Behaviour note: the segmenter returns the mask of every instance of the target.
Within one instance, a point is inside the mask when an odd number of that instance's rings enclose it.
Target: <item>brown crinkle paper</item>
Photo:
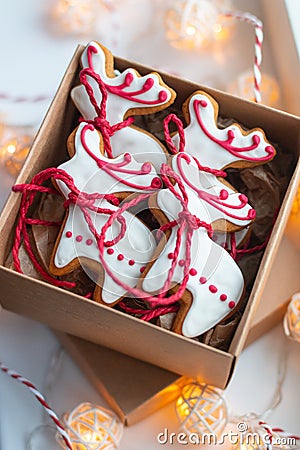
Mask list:
[[[252,247],[266,243],[273,226],[289,180],[288,174],[295,162],[290,154],[281,159],[281,164],[276,163],[276,158],[270,163],[260,166],[240,170],[228,169],[228,181],[239,191],[248,196],[250,204],[256,209],[257,217],[251,228],[251,235],[248,247]],[[250,294],[264,250],[260,250],[250,254],[243,255],[237,262],[244,275],[246,288],[245,297],[240,303],[238,310],[226,320],[214,327],[203,335],[195,339],[212,346],[227,351]],[[31,226],[30,237],[34,249],[44,267],[48,267],[60,226]],[[32,217],[53,221],[62,221],[64,217],[63,198],[59,196],[42,194],[38,207],[32,214]],[[174,106],[166,110],[146,116],[136,117],[135,124],[151,133],[164,143],[163,124],[163,119],[172,112],[177,114],[183,120],[181,113]],[[86,295],[94,290],[95,285],[80,267],[72,273],[60,278],[69,281],[75,281],[77,286],[73,291],[80,295]],[[32,265],[22,245],[20,252],[21,267],[26,274],[35,278],[41,278]],[[167,329],[171,327],[176,313],[171,313],[153,320],[156,325]],[[138,215],[151,229],[158,229],[158,224],[148,210],[144,210]],[[146,306],[137,299],[123,299],[132,307],[142,308]],[[218,124],[220,128],[230,125],[234,120],[221,118]],[[10,254],[6,262],[7,267],[13,268],[12,258]],[[170,124],[170,132],[175,131],[174,124]],[[278,154],[283,150],[277,148]]]

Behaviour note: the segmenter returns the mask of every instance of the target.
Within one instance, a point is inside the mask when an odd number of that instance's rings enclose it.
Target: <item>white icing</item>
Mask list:
[[[113,156],[117,156],[125,152],[129,152],[136,157],[137,161],[142,162],[151,161],[158,171],[162,163],[166,162],[166,156],[160,143],[154,137],[140,129],[133,127],[127,127],[116,132],[111,138],[111,144]],[[142,94],[137,97],[144,100],[157,100],[160,91],[166,92],[166,100],[157,102],[156,106],[168,103],[171,97],[170,91],[159,83],[159,78],[154,74],[149,74],[143,77],[138,76],[136,71],[132,69],[128,69],[112,78],[107,76],[105,68],[105,53],[96,42],[91,42],[86,48],[82,55],[82,67],[88,68],[87,50],[89,46],[97,47],[97,53],[93,53],[92,59],[94,70],[101,78],[103,82],[112,86],[117,86],[123,83],[127,74],[131,73],[134,77],[132,84],[124,89],[124,92],[132,92],[139,91],[143,86],[146,80],[151,78],[154,83],[152,88],[148,91]],[[139,108],[149,108],[153,106],[126,99],[112,93],[108,92],[107,107],[107,119],[111,125],[122,122],[128,110]],[[87,120],[93,120],[96,115],[95,109],[92,105],[83,85],[74,88],[71,93],[72,99],[82,115]],[[98,86],[94,79],[87,77],[93,89],[94,95],[99,106],[101,101],[102,96]]]
[[[228,304],[231,300],[238,302],[243,292],[244,282],[242,273],[231,257],[223,248],[216,244],[209,238],[205,229],[199,228],[192,234],[191,257],[191,267],[197,270],[197,276],[190,276],[187,285],[187,290],[191,292],[193,298],[191,306],[182,324],[182,334],[187,337],[195,337],[205,332],[223,319],[230,311]],[[155,292],[162,288],[167,278],[172,262],[168,255],[175,251],[177,227],[174,227],[164,249],[145,277],[142,286],[146,292]],[[158,206],[166,215],[170,221],[176,219],[182,208],[179,202],[169,190],[160,190],[157,199]],[[210,217],[205,203],[200,201],[193,193],[189,191],[189,210],[202,220],[209,221]],[[180,284],[183,278],[183,268],[177,265],[172,280],[174,284]],[[179,259],[185,260],[186,231],[184,233],[179,255]],[[212,293],[209,289],[210,284],[218,288],[218,293]],[[204,285],[199,282],[200,277],[206,277],[207,281]],[[226,294],[228,299],[224,301],[219,300],[221,294]]]
[[[252,219],[247,218],[249,211],[253,209],[247,202],[242,209],[233,209],[241,203],[238,196],[242,195],[220,182],[215,175],[199,170],[197,165],[193,158],[190,158],[190,163],[180,156],[182,156],[180,153],[173,156],[171,165],[174,172],[181,176],[180,171],[178,167],[178,160],[180,160],[182,169],[185,176],[188,181],[197,188],[206,193],[219,197],[221,191],[227,191],[228,195],[227,199],[222,201],[222,205],[219,205],[220,210],[216,208],[214,203],[210,204],[206,200],[202,200],[192,188],[186,183],[182,177],[181,179],[189,196],[189,207],[196,211],[199,201],[206,203],[206,207],[209,215],[209,223],[213,223],[221,219],[223,219],[239,227],[243,227],[249,225],[252,221]],[[190,192],[196,193],[190,197]],[[238,217],[231,217],[230,214],[232,214]],[[197,203],[192,205],[192,201]]]
[[[238,302],[243,292],[244,284],[243,275],[233,259],[223,248],[208,237],[207,230],[201,227],[193,232],[191,247],[191,262],[190,267],[197,270],[197,276],[190,275],[187,285],[187,289],[193,296],[192,304],[182,324],[182,334],[188,337],[193,337],[203,333],[222,320],[230,312],[229,301]],[[191,188],[181,175],[182,171],[187,181],[205,192],[218,195],[223,188],[230,194],[224,204],[239,204],[238,198],[240,194],[225,186],[213,175],[201,171],[192,157],[187,162],[180,153],[172,157],[171,164],[173,171],[180,176],[188,197],[188,208],[190,213],[207,223],[212,223],[221,219],[226,219],[238,226],[247,226],[252,220],[240,220],[236,218],[229,218],[221,211],[199,197],[195,190]],[[172,261],[168,256],[175,251],[177,227],[174,227],[164,249],[145,277],[142,287],[148,292],[153,292],[162,288],[168,276]],[[163,211],[170,221],[177,220],[182,208],[181,204],[169,190],[159,190],[157,198],[158,207]],[[177,264],[172,280],[173,284],[181,284],[183,277],[183,267]],[[186,260],[186,233],[185,231],[178,259]],[[232,211],[237,215],[246,216],[251,208],[248,203],[241,209]],[[218,288],[218,293],[212,293],[209,289],[210,284]],[[220,301],[220,294],[227,294],[227,301]],[[207,278],[207,283],[201,284],[199,280],[201,276]],[[181,174],[178,165],[178,160],[181,165]],[[180,192],[177,183],[174,188]]]
[[[124,236],[117,244],[113,246],[114,254],[110,255],[104,249],[104,258],[110,269],[126,284],[135,287],[137,280],[140,276],[140,269],[148,263],[155,248],[155,241],[149,229],[137,218],[128,212],[124,212],[123,216],[126,222],[126,232]],[[138,189],[128,186],[122,182],[118,181],[98,166],[96,162],[86,151],[81,141],[81,134],[86,124],[82,122],[75,135],[75,153],[72,159],[60,165],[59,168],[65,170],[73,179],[78,189],[86,193],[114,193],[126,191],[138,192]],[[54,258],[55,267],[63,268],[76,258],[87,258],[100,264],[99,252],[94,236],[89,229],[81,209],[77,206],[71,204],[66,222],[63,228],[60,240]],[[87,129],[85,136],[85,140],[90,151],[97,155],[100,160],[111,164],[124,161],[124,154],[112,160],[105,157],[100,153],[100,137],[96,130]],[[105,274],[102,287],[102,300],[107,303],[114,303],[127,292]],[[149,186],[152,180],[158,176],[156,172],[152,166],[149,174],[118,174],[127,181],[142,186]],[[90,211],[93,224],[99,232],[108,219],[108,215],[94,213]],[[119,222],[115,221],[107,233],[106,241],[115,238],[120,232]],[[105,200],[96,200],[95,205],[115,211],[118,207],[112,205]],[[132,156],[130,163],[125,168],[132,171],[141,170],[141,164],[135,161]],[[66,199],[70,191],[62,181],[56,181]],[[120,254],[124,254],[124,258],[121,262],[116,257]],[[85,243],[89,238],[93,241],[92,246]],[[69,231],[72,232],[72,237],[68,238],[65,233]],[[78,235],[83,237],[81,242],[75,241]],[[131,259],[135,261],[134,265],[127,264]],[[141,188],[140,192],[150,192]]]
[[[203,93],[199,93],[192,96],[189,102],[189,111],[190,123],[184,130],[186,143],[185,148],[187,152],[197,158],[202,165],[219,169],[224,168],[239,160],[247,160],[247,157],[254,158],[265,158],[268,154],[265,149],[269,144],[265,137],[263,132],[259,130],[255,130],[244,136],[237,125],[231,125],[222,130],[217,127],[216,122],[214,106],[209,97]],[[228,140],[228,131],[233,130],[235,137],[232,142],[233,147],[244,148],[253,145],[252,137],[255,135],[260,138],[260,142],[255,149],[242,153],[245,159],[232,154],[220,145],[209,138],[205,133],[199,124],[194,109],[194,102],[198,100],[207,102],[206,108],[199,105],[200,114],[205,127],[211,135],[222,141]],[[174,145],[179,146],[179,136],[177,133],[173,138]]]
[[[214,231],[213,237],[213,241],[219,245],[220,245],[225,248],[226,247],[229,251],[231,248],[231,233],[215,232]],[[249,227],[246,227],[238,231],[234,232],[236,244],[236,248],[237,247],[243,242],[247,235],[249,231]]]

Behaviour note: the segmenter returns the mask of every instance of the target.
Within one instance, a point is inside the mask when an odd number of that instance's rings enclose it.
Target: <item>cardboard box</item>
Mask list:
[[[73,336],[62,333],[57,333],[58,338],[67,351],[78,364],[89,380],[126,425],[131,425],[143,419],[179,396],[181,387],[188,382],[187,377],[178,377],[178,375],[101,346],[96,345]],[[258,308],[252,322],[245,346],[249,345],[279,323],[283,318],[291,295],[300,289],[299,271],[300,267],[300,249],[295,246],[293,240],[289,238],[289,225],[281,242]],[[279,278],[283,281],[278,283]]]
[[[257,275],[247,306],[227,352],[216,349],[178,335],[84,298],[5,268],[3,264],[12,244],[14,227],[20,203],[20,196],[12,194],[2,213],[0,229],[1,238],[0,251],[0,259],[1,303],[4,308],[43,322],[54,328],[123,353],[180,375],[194,377],[223,389],[228,384],[237,358],[245,343],[251,322],[257,308],[282,236],[300,175],[300,164],[295,168],[298,157],[300,121],[298,117],[236,98],[230,95],[164,74],[164,81],[178,92],[177,102],[179,106],[193,92],[198,89],[203,89],[214,97],[220,105],[220,114],[227,117],[232,117],[250,128],[259,126],[264,129],[269,139],[279,144],[281,148],[293,155],[295,163],[290,170],[291,180]],[[78,83],[79,59],[82,48],[78,48],[37,137],[17,183],[24,183],[40,170],[50,166],[57,166],[67,156],[63,151],[68,136],[75,126],[78,114],[69,98],[70,89]],[[122,70],[129,66],[136,68],[142,74],[147,73],[152,69],[130,62],[116,58],[115,63],[117,69]]]

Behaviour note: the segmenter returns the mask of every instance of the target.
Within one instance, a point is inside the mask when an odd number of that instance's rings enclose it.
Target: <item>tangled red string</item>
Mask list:
[[[249,248],[248,246],[249,244],[249,238],[248,240],[245,244],[243,248],[237,248],[236,241],[236,237],[235,232],[231,233],[230,240],[230,249],[229,253],[232,258],[236,261],[238,261],[242,255],[247,254],[252,254],[260,251],[265,249],[268,243],[272,233],[272,229],[273,227],[272,226],[267,236],[264,241],[260,244]],[[276,209],[274,213],[274,215],[272,225],[274,225],[278,214],[278,209]]]
[[[179,306],[175,304],[174,305],[166,306],[160,306],[152,309],[134,308],[127,305],[124,301],[120,301],[118,305],[121,309],[130,314],[138,315],[140,319],[145,321],[149,321],[153,319],[169,313],[177,312],[179,308]]]
[[[177,227],[178,225],[174,255],[166,282],[157,295],[152,295],[138,288],[134,287],[122,282],[109,267],[106,262],[104,256],[104,245],[106,232],[117,218],[125,211],[130,208],[135,206],[140,202],[148,199],[151,194],[142,194],[130,201],[125,203],[112,214],[110,216],[105,224],[102,228],[100,234],[96,236],[96,231],[92,223],[90,229],[97,241],[100,261],[106,273],[119,285],[125,290],[134,296],[141,299],[146,300],[150,307],[154,307],[171,305],[180,300],[186,288],[189,277],[189,272],[191,260],[191,241],[194,230],[200,227],[204,227],[212,233],[211,226],[204,222],[195,220],[195,216],[190,213],[188,209],[188,198],[183,183],[176,173],[164,163],[161,168],[161,173],[162,179],[168,189],[174,194],[181,204],[183,214],[180,214],[176,223]],[[183,278],[176,293],[166,296],[170,288],[179,253],[181,247],[182,237],[185,230],[186,230],[185,260],[183,268]],[[176,191],[169,178],[176,179],[180,192]]]
[[[165,140],[171,153],[176,154],[179,152],[184,152],[186,143],[185,142],[185,135],[184,131],[183,124],[179,117],[174,114],[169,114],[164,120],[164,132]],[[224,171],[220,170],[201,165],[199,161],[195,156],[193,158],[197,165],[199,170],[215,175],[217,177],[221,177],[225,178],[228,174]],[[175,146],[172,140],[169,129],[169,124],[171,121],[176,124],[178,132],[179,140],[179,149]]]
[[[126,231],[126,223],[123,216],[123,212],[149,197],[152,193],[142,194],[130,201],[126,202],[115,211],[108,208],[100,208],[94,204],[96,200],[103,199],[108,200],[116,206],[119,205],[119,200],[112,194],[85,193],[78,190],[75,185],[72,177],[63,170],[55,168],[46,169],[38,174],[27,184],[14,185],[13,192],[22,192],[19,221],[16,228],[15,239],[12,252],[15,268],[19,273],[23,273],[20,262],[19,253],[22,237],[26,251],[35,268],[45,280],[56,286],[67,288],[74,288],[76,283],[58,280],[50,275],[39,262],[32,250],[26,225],[29,223],[37,225],[57,225],[57,222],[50,222],[37,219],[28,219],[27,214],[37,192],[61,194],[51,188],[41,186],[44,182],[50,179],[58,180],[64,183],[70,191],[68,198],[65,202],[65,208],[72,204],[76,204],[82,212],[89,228],[96,240],[98,245],[100,261],[108,275],[128,292],[140,298],[146,299],[150,306],[158,307],[172,305],[180,299],[185,291],[189,276],[189,271],[191,259],[191,241],[194,230],[204,226],[211,236],[212,230],[210,225],[200,220],[188,211],[188,198],[183,184],[177,174],[167,165],[163,163],[161,171],[162,179],[167,187],[181,203],[182,210],[176,223],[178,227],[174,257],[165,284],[157,296],[153,296],[137,288],[133,288],[120,280],[108,267],[103,256],[105,247],[116,244],[124,235]],[[172,279],[177,262],[182,240],[182,235],[186,229],[186,256],[183,271],[183,280],[177,292],[169,297],[163,296],[169,291]],[[92,222],[90,211],[100,214],[107,214],[109,218],[99,234]],[[121,225],[121,230],[118,236],[111,241],[105,241],[105,233],[116,219]],[[158,315],[158,309],[150,313],[144,313],[144,320],[150,320]],[[175,179],[179,188],[177,192],[168,177]],[[174,221],[168,226],[171,227],[176,226]]]
[[[90,68],[84,68],[80,73],[80,80],[86,91],[89,97],[91,103],[95,110],[96,116],[94,120],[84,120],[85,122],[90,123],[101,132],[103,140],[105,152],[109,158],[113,158],[112,148],[110,142],[110,137],[117,131],[132,124],[134,122],[134,118],[130,117],[123,121],[114,125],[110,125],[106,118],[107,114],[106,112],[107,100],[108,94],[105,85],[100,76],[96,73]],[[101,94],[101,101],[99,105],[95,97],[93,89],[91,85],[88,80],[88,76],[95,80],[100,90]]]
[[[47,193],[57,195],[62,195],[52,188],[42,186],[43,183],[51,179],[62,181],[67,186],[70,191],[68,198],[65,203],[65,207],[72,203],[77,204],[83,213],[86,220],[91,221],[91,217],[87,211],[89,209],[97,213],[110,214],[114,211],[107,208],[100,208],[94,205],[95,200],[106,199],[116,206],[119,206],[119,201],[113,194],[89,194],[79,191],[75,185],[72,177],[63,170],[56,168],[50,168],[42,171],[32,178],[28,184],[21,184],[13,186],[12,191],[22,193],[19,218],[15,232],[15,238],[12,251],[14,265],[17,272],[23,273],[19,256],[19,252],[22,240],[23,239],[25,249],[37,272],[48,282],[56,286],[67,288],[73,288],[77,285],[72,282],[58,280],[50,275],[39,262],[32,249],[29,235],[27,229],[28,224],[51,226],[61,224],[58,222],[54,222],[28,218],[27,216],[29,209],[33,202],[36,193]],[[121,224],[121,231],[119,236],[115,240],[103,243],[106,246],[115,245],[124,235],[126,225],[124,219],[120,217],[118,219]]]

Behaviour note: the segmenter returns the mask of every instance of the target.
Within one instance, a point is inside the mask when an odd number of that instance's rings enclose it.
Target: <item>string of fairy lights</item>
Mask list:
[[[263,415],[249,414],[239,418],[229,417],[227,406],[221,391],[193,380],[185,385],[176,403],[176,410],[181,430],[194,439],[201,439],[205,433],[212,433],[217,437],[222,433],[229,422],[247,424],[244,430],[237,428],[239,438],[231,449],[250,450],[271,449],[272,439],[283,437],[291,443],[282,448],[291,449],[300,437],[290,435],[279,428],[272,429],[264,420]],[[164,18],[165,34],[169,44],[181,51],[200,51],[216,42],[226,43],[234,31],[236,20],[240,20],[242,14],[232,11],[232,0],[174,0],[164,7]],[[118,447],[122,437],[123,426],[118,417],[112,412],[100,406],[87,403],[81,403],[59,419],[44,400],[40,393],[30,382],[1,364],[0,369],[32,391],[56,425],[58,444],[63,448],[86,450],[98,450]],[[63,33],[92,35],[96,28],[98,16],[103,13],[110,14],[115,32],[119,34],[121,26],[118,15],[118,0],[56,0],[51,11],[51,18]],[[18,174],[29,151],[34,135],[33,127],[23,127],[6,124],[4,118],[0,125],[0,161],[2,168],[14,177]],[[300,294],[295,294],[290,301],[283,323],[286,337],[300,343]],[[275,79],[265,74],[260,75],[257,56],[254,72],[259,82],[262,102],[271,106],[276,106],[280,95],[279,87]],[[253,70],[238,75],[228,87],[229,92],[251,100],[257,100],[253,93]],[[10,98],[3,93],[0,96],[0,114],[3,102],[19,103],[42,102],[46,100],[44,95],[33,98]],[[279,399],[286,370],[280,370],[276,390]],[[245,430],[260,437],[255,444],[245,441]],[[293,214],[300,215],[300,193],[294,203]],[[272,408],[277,407],[281,401],[276,401]],[[259,33],[255,40],[259,42]]]

